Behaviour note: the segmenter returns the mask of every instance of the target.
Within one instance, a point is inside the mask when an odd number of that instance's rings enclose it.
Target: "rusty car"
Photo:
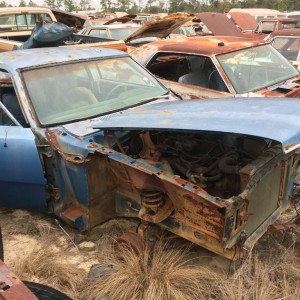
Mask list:
[[[291,29],[287,29],[275,31],[268,35],[265,39],[266,40],[270,42],[272,46],[291,62],[293,66],[294,66],[300,70],[300,28],[293,28]]]
[[[154,74],[167,86],[184,97],[197,98],[204,92],[210,92],[209,98],[216,98],[229,96],[256,97],[300,97],[300,79],[299,72],[275,49],[268,42],[235,37],[223,37],[184,38],[172,40],[160,40],[141,46],[130,53],[136,60]]]
[[[74,14],[63,11],[58,9],[42,7],[6,7],[0,9],[0,37],[17,41],[22,42],[26,41],[38,20],[41,19],[46,23],[53,22],[60,22],[68,26],[74,26],[83,27],[84,19]]]
[[[282,18],[277,17],[279,18],[264,18],[260,20],[257,26],[254,30],[250,31],[244,32],[245,36],[249,37],[250,38],[260,39],[264,39],[267,35],[274,31],[296,28],[298,25],[298,21],[297,19],[289,18]]]
[[[111,23],[113,24],[106,24],[94,26],[87,26],[85,27],[80,31],[77,33],[84,35],[94,36],[104,38],[109,38],[117,40],[124,40],[138,29],[142,26],[141,25],[134,23],[115,23],[117,24]]]
[[[0,89],[1,93],[0,138],[0,180],[1,192],[0,205],[4,207],[53,212],[57,217],[81,231],[86,231],[101,223],[116,217],[136,218],[140,224],[137,229],[138,236],[143,237],[150,225],[156,225],[209,250],[233,260],[246,254],[267,229],[289,205],[298,190],[295,178],[298,168],[300,141],[299,101],[295,99],[275,99],[257,98],[190,100],[182,100],[165,87],[150,73],[125,52],[110,49],[70,48],[50,48],[19,50],[0,54]]]

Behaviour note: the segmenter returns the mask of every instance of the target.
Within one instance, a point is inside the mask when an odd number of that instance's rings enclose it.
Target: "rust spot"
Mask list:
[[[99,145],[91,143],[90,142],[87,146],[87,148],[95,149],[99,147]]]

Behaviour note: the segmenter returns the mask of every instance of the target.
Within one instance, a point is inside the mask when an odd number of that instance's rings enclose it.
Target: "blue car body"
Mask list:
[[[46,48],[2,53],[0,57],[0,69],[10,74],[10,80],[0,79],[0,91],[13,87],[25,121],[24,126],[12,110],[12,124],[0,125],[0,181],[1,191],[0,206],[52,212],[69,224],[83,231],[117,216],[139,218],[142,225],[138,231],[142,234],[149,224],[155,224],[225,257],[235,259],[237,249],[243,253],[250,248],[288,206],[295,193],[295,179],[298,167],[300,139],[300,102],[296,99],[275,99],[257,98],[210,100],[179,100],[164,96],[149,99],[142,105],[127,106],[112,112],[55,124],[45,125],[40,120],[33,101],[30,97],[23,72],[60,64],[76,64],[82,61],[129,58],[127,54],[115,50],[82,48],[82,49]],[[4,104],[0,103],[2,117],[9,110]]]

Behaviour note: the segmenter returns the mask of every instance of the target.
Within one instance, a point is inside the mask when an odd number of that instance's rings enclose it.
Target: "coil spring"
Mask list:
[[[154,210],[155,210],[163,205],[163,197],[162,192],[158,191],[146,190],[143,191],[142,201],[142,205],[147,208]]]

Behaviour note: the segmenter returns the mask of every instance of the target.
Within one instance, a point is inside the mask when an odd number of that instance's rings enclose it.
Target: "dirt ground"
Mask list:
[[[123,232],[134,230],[138,224],[136,220],[126,219],[115,219],[101,225],[86,233],[80,233],[60,221],[56,220],[54,216],[17,210],[1,209],[0,215],[3,237],[5,263],[23,280],[33,281],[49,285],[69,295],[73,300],[94,300],[97,296],[102,295],[99,299],[144,299],[148,300],[161,299],[250,299],[300,299],[300,240],[297,234],[289,232],[266,235],[261,239],[250,256],[246,259],[238,270],[232,272],[234,264],[230,261],[206,250],[169,234],[159,238],[163,233],[154,227],[152,235],[154,254],[149,253],[141,258],[140,254],[125,252],[120,256],[114,245],[114,239]],[[112,266],[114,270],[92,278],[88,276],[91,267],[100,264]],[[294,218],[297,212],[293,212],[281,218],[281,222],[285,223]]]

